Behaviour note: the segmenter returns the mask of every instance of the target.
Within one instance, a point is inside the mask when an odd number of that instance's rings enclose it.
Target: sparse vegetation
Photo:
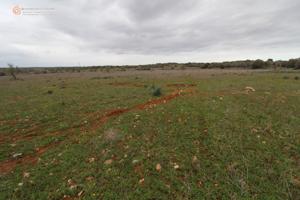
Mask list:
[[[35,75],[24,81],[10,81],[5,77],[0,80],[0,199],[106,199],[296,199],[300,196],[299,183],[300,171],[299,167],[300,121],[300,105],[299,82],[293,79],[300,76],[298,71],[290,71],[286,73],[252,71],[243,75],[214,70],[211,74],[190,76],[180,75],[173,76],[167,75],[157,77],[141,75],[136,79],[136,73],[123,78],[115,76],[113,80],[107,79],[93,79],[89,76],[82,76],[75,78],[58,78],[52,75]],[[153,89],[163,88],[163,95],[159,97],[152,97],[144,85],[156,84]],[[49,90],[55,91],[50,95],[43,95]],[[60,89],[63,82],[67,87]],[[290,77],[288,81],[282,78]]]

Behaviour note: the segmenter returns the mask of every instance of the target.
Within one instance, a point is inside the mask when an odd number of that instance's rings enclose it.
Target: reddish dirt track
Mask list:
[[[117,110],[113,110],[108,112],[103,116],[102,116],[98,122],[101,124],[99,125],[101,125],[108,121],[111,117],[118,116],[122,114],[130,111],[132,109],[115,109]]]
[[[133,108],[143,110],[145,109],[150,108],[153,106],[166,103],[171,100],[179,96],[180,96],[182,91],[180,90],[178,91],[176,91],[171,94],[161,98],[151,100],[143,104],[138,105]]]
[[[99,119],[95,120],[88,129],[90,130],[94,130],[98,128],[108,121],[111,118],[122,115],[123,114],[133,110],[140,110],[149,109],[160,104],[164,104],[184,94],[185,93],[190,93],[194,90],[176,90],[170,94],[162,97],[160,98],[153,99],[145,103],[141,104],[139,104],[131,108],[125,109],[118,109],[109,111],[105,114]],[[24,165],[33,164],[37,163],[38,158],[48,150],[60,144],[62,142],[55,142],[37,149],[35,154],[29,155],[16,159],[7,160],[7,161],[0,162],[0,174],[6,174],[12,171],[19,165]],[[52,133],[46,135],[59,135],[60,133],[61,132],[54,132]],[[69,130],[73,130],[75,127],[73,127]],[[82,126],[80,126],[76,126],[77,129],[78,128]],[[72,134],[67,135],[71,137]],[[35,135],[31,135],[29,137],[33,136]],[[63,134],[61,133],[62,136]]]
[[[110,118],[119,116],[125,113],[135,110],[142,110],[149,109],[160,104],[164,104],[181,95],[183,95],[183,92],[190,93],[191,91],[176,90],[170,94],[162,97],[153,99],[145,103],[139,104],[131,108],[123,109],[118,109],[109,111],[104,114],[100,119],[96,119],[94,123],[90,126],[91,130],[96,130],[102,125],[107,122]]]
[[[17,166],[17,165],[21,165],[36,164],[38,160],[39,157],[48,150],[60,144],[60,142],[56,142],[36,149],[36,153],[32,155],[27,155],[23,157],[15,159],[5,161],[1,163],[0,164],[0,174],[6,174],[14,170]]]

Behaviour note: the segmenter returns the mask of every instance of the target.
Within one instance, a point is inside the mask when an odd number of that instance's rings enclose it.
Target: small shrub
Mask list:
[[[48,94],[53,94],[53,91],[52,90],[48,90],[47,93]]]
[[[161,88],[156,88],[153,92],[153,96],[161,96],[162,92],[161,93]]]
[[[294,80],[299,80],[299,78],[300,77],[296,76],[295,75]]]
[[[162,95],[162,92],[160,87],[155,87],[157,86],[152,85],[150,89],[151,89],[151,92],[152,96],[156,96],[157,97]]]

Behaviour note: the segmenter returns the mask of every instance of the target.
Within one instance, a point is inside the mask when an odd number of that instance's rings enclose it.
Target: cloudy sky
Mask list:
[[[8,63],[13,63],[19,66],[37,66],[112,65],[139,64],[165,62],[200,62],[266,58],[283,59],[300,57],[300,0],[294,0],[42,0],[18,0],[0,0],[0,66],[4,66]],[[17,4],[24,9],[20,15],[15,15],[11,9]],[[41,13],[37,15],[29,15],[25,12],[30,8],[40,9]],[[50,9],[46,13],[44,9]]]

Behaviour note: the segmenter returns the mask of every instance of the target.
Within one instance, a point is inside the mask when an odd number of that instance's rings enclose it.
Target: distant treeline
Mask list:
[[[143,65],[134,65],[112,66],[90,66],[80,67],[76,66],[72,67],[30,67],[22,68],[15,66],[15,73],[20,73],[43,74],[49,73],[72,72],[78,72],[92,71],[90,72],[97,71],[106,71],[108,72],[112,70],[117,71],[125,71],[128,69],[144,70],[159,69],[165,70],[180,69],[190,68],[211,69],[217,69],[215,68],[224,69],[236,68],[247,69],[278,69],[282,68],[295,69],[300,69],[300,58],[296,59],[291,59],[287,61],[278,60],[274,62],[272,58],[265,61],[261,60],[253,60],[233,61],[223,62],[201,63],[162,63]],[[0,76],[4,76],[9,74],[8,68],[0,68]]]

